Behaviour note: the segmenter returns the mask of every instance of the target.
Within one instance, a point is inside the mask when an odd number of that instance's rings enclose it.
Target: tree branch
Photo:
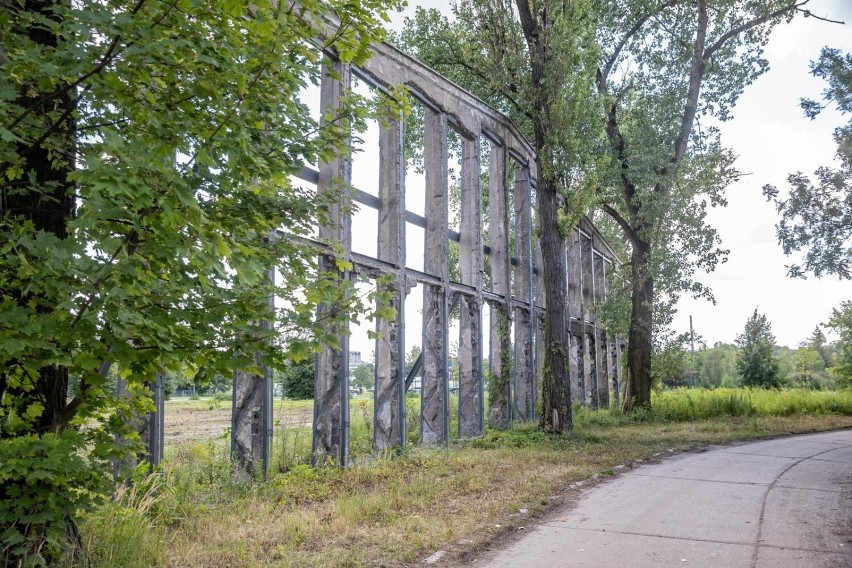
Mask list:
[[[58,89],[47,95],[38,98],[10,123],[7,129],[11,131],[22,121],[37,108],[71,90],[75,89],[91,77],[99,73],[120,54],[125,50],[135,44],[137,40],[132,40],[126,43],[123,49],[117,51],[118,45],[122,38],[120,34],[114,37],[101,59],[95,67],[78,78],[64,88]],[[164,12],[152,23],[151,28],[158,26],[177,5],[178,0],[174,0]],[[137,14],[142,8],[147,0],[138,0],[131,11],[131,15]]]
[[[697,0],[698,18],[695,42],[693,48],[693,54],[689,80],[689,84],[680,131],[676,141],[674,154],[670,160],[670,164],[675,164],[681,160],[687,149],[688,141],[695,119],[701,86],[706,67],[706,60],[703,56],[709,20],[707,9],[706,0]]]
[[[785,7],[745,23],[730,30],[724,34],[712,45],[704,50],[702,57],[705,61],[710,58],[730,39],[752,28],[784,14],[792,10],[800,10],[800,7],[806,5],[811,0],[804,0],[800,2],[794,2]]]
[[[601,206],[604,211],[620,226],[625,236],[631,243],[635,247],[637,244],[637,239],[635,231],[619,212],[609,205],[602,202]]]
[[[676,6],[682,0],[670,0],[660,6],[655,10],[639,18],[620,40],[613,52],[607,60],[602,71],[599,74],[599,81],[605,84],[613,67],[626,44],[642,27],[649,19],[658,15],[667,8]]]

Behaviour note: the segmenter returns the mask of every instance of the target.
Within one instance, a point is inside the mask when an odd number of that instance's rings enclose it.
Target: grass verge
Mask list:
[[[147,492],[141,512],[132,499],[120,500],[87,517],[82,526],[95,566],[139,566],[139,559],[152,566],[235,567],[340,566],[409,566],[440,548],[464,557],[524,525],[567,492],[572,482],[611,475],[622,465],[649,459],[661,452],[692,449],[699,446],[839,428],[852,427],[852,411],[840,414],[830,408],[845,409],[852,395],[840,393],[840,402],[795,406],[812,413],[793,413],[747,393],[716,393],[715,398],[746,395],[736,403],[708,402],[691,390],[692,402],[684,401],[684,393],[667,402],[657,399],[655,412],[628,417],[605,411],[578,410],[574,432],[563,436],[545,435],[526,425],[506,432],[489,432],[481,439],[455,443],[451,450],[412,450],[396,456],[380,456],[348,469],[326,468],[312,469],[294,459],[280,460],[267,481],[246,485],[231,483],[225,441],[185,444],[172,451],[155,495]],[[127,539],[121,559],[116,553],[105,554],[125,533],[135,534],[144,529],[154,537]],[[724,410],[700,411],[719,414],[713,419],[685,420],[686,416],[708,406]]]

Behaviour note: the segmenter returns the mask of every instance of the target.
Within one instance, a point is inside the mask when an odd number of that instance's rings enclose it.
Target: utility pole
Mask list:
[[[690,324],[690,335],[691,357],[690,384],[691,388],[695,386],[695,357],[694,340],[693,319],[691,314],[689,318]]]

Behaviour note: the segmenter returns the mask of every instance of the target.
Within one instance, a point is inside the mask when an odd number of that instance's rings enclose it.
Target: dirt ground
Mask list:
[[[206,441],[225,437],[229,434],[231,415],[231,401],[227,400],[219,402],[212,399],[204,398],[198,400],[174,399],[165,402],[165,423],[164,440],[166,445],[183,443],[193,441]],[[312,407],[309,402],[275,401],[273,413],[273,421],[293,428],[310,427],[312,419]]]

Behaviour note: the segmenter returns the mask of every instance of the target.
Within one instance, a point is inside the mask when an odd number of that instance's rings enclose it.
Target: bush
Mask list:
[[[76,449],[84,445],[81,434],[72,430],[65,430],[58,434],[29,435],[0,439],[0,542],[0,565],[10,557],[21,561],[23,566],[43,566],[66,552],[67,536],[77,532],[73,520],[79,511],[91,509],[106,491],[108,480],[106,473],[108,463],[86,460]]]

